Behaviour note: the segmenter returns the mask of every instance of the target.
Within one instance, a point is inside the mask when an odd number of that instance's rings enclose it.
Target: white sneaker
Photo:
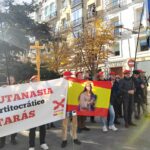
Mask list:
[[[102,129],[103,132],[107,132],[108,130],[106,126],[103,126]]]
[[[30,147],[29,150],[35,150],[35,148],[34,147]]]
[[[115,131],[119,130],[113,125],[108,127],[110,128],[108,129]]]
[[[41,144],[40,147],[44,150],[48,150],[49,148],[47,144]]]

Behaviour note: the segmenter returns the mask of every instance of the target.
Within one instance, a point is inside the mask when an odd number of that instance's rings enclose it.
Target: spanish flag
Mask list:
[[[67,112],[72,111],[76,111],[77,113],[77,115],[84,116],[98,116],[107,117],[109,105],[110,105],[110,99],[111,89],[112,85],[110,81],[93,81],[81,80],[74,78],[68,78],[69,86],[68,91],[67,108]],[[81,95],[84,95],[85,88],[87,84],[87,83],[91,85],[92,89],[91,88],[92,93],[91,95],[91,99],[93,94],[94,100],[94,105],[90,105],[88,102],[85,109],[80,109],[80,99]],[[87,95],[87,100],[85,103],[85,105],[88,100],[88,96]],[[85,96],[85,101],[86,99],[86,94]]]

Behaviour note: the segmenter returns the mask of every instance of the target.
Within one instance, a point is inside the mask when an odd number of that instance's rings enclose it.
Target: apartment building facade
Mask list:
[[[109,19],[116,28],[115,27],[114,32],[116,39],[116,41],[112,48],[113,52],[114,52],[114,56],[109,57],[108,62],[110,70],[113,71],[118,72],[116,73],[121,74],[122,70],[127,69],[131,69],[133,68],[129,68],[128,63],[129,59],[133,58],[134,59],[135,58],[135,54],[136,48],[137,47],[137,68],[144,69],[147,73],[147,75],[150,75],[149,67],[150,65],[150,58],[149,35],[148,28],[146,27],[149,27],[149,23],[146,19],[146,18],[142,17],[142,21],[140,25],[140,21],[143,7],[143,4],[144,0],[104,0],[104,6],[105,12],[107,19]],[[139,41],[138,46],[137,43],[139,27],[140,26],[140,30]],[[123,28],[118,28],[119,26]],[[145,12],[145,7],[144,10]]]
[[[65,31],[68,27],[72,27],[73,31],[73,37],[77,37],[86,25],[89,22],[95,17],[99,17],[103,11],[105,15],[106,20],[111,21],[114,26],[121,26],[125,28],[114,28],[115,42],[112,46],[111,50],[113,51],[113,55],[110,56],[104,65],[100,66],[104,69],[114,71],[121,75],[124,69],[133,69],[128,67],[128,63],[129,59],[134,58],[136,49],[138,32],[139,27],[140,23],[140,18],[142,10],[144,0],[36,0],[36,2],[39,6],[35,19],[40,22],[48,22],[50,26],[54,28],[54,31]],[[140,38],[139,40],[137,56],[137,68],[141,68],[146,71],[150,74],[148,67],[150,64],[150,52],[147,35],[147,30],[145,26],[141,26]],[[148,27],[150,23],[146,22],[146,26]]]
[[[61,31],[67,29],[68,27],[72,27],[74,32],[75,36],[78,36],[79,32],[82,31],[83,28],[87,21],[88,20],[97,15],[98,15],[101,10],[102,10],[103,6],[102,0],[37,0],[35,1],[39,6],[39,8],[37,12],[36,13],[35,20],[37,20],[39,22],[48,22],[50,26],[55,28],[56,31],[59,30]],[[95,10],[95,14],[94,12]]]

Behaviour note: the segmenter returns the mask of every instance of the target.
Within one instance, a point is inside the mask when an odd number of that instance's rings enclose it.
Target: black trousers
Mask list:
[[[123,105],[124,115],[124,119],[126,124],[130,124],[132,121],[132,116],[134,105],[134,97],[129,95],[130,96],[124,97],[123,98]]]
[[[0,143],[5,143],[6,139],[6,135],[5,137],[1,137],[0,139]],[[17,134],[17,133],[11,135],[11,140],[14,140]]]
[[[118,100],[117,98],[113,105],[115,113],[115,122],[119,120],[117,119],[122,116],[122,103],[120,99],[119,101],[119,97]]]
[[[35,147],[35,136],[36,128],[32,128],[31,130],[30,128],[29,137],[29,147]],[[39,127],[40,137],[40,145],[45,143],[46,130],[45,125],[43,125]]]
[[[85,127],[86,125],[85,126],[86,122],[85,124],[86,118],[86,116],[78,116],[78,128],[82,128],[81,129]]]

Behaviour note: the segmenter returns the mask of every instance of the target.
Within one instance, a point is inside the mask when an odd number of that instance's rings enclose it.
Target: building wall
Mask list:
[[[120,47],[119,49],[120,53],[118,56],[111,56],[109,59],[110,68],[115,68],[119,67],[117,62],[120,62],[120,66],[124,67],[122,68],[125,69],[132,69],[128,67],[127,63],[130,58],[134,58],[136,49],[137,39],[138,34],[132,34],[132,32],[127,29],[133,30],[138,32],[139,22],[143,4],[143,0],[133,0],[135,1],[129,0],[124,0],[121,2],[126,2],[125,4],[119,7],[118,6],[119,3],[113,4],[112,5],[112,1],[108,0],[104,0],[105,6],[106,17],[113,22],[113,19],[118,18],[118,24],[115,24],[115,26],[119,25],[123,25],[124,28],[128,28],[126,29],[116,29],[117,31],[116,38],[116,42],[118,42]],[[138,46],[137,59],[138,62],[142,61],[143,59],[150,60],[150,50],[147,46],[147,48],[145,51],[141,51],[139,46]],[[141,39],[146,38],[146,28],[142,27],[141,29],[140,38]],[[139,67],[140,67],[140,65],[136,65]],[[147,25],[148,26],[149,26],[148,22]],[[148,63],[148,61],[144,64]],[[148,67],[147,70],[148,72]]]
[[[122,25],[126,28],[131,30],[138,31],[139,21],[140,15],[144,0],[110,0],[81,0],[81,3],[74,5],[72,4],[72,0],[66,0],[67,4],[66,7],[62,7],[62,0],[46,0],[46,2],[43,1],[45,0],[39,0],[38,3],[42,2],[40,9],[38,14],[37,12],[37,16],[40,16],[39,13],[43,13],[41,14],[44,15],[45,8],[53,2],[57,5],[56,6],[57,15],[53,17],[49,17],[41,16],[40,21],[48,22],[50,25],[56,28],[61,31],[65,31],[66,28],[64,28],[62,23],[64,18],[65,19],[67,20],[67,27],[72,27],[72,28],[74,32],[78,37],[78,32],[80,32],[91,18],[89,18],[89,9],[91,4],[95,3],[97,13],[96,16],[97,16],[101,15],[101,11],[104,10],[106,19],[110,20],[111,21],[116,25]],[[137,40],[137,34],[132,34],[132,32],[128,30],[124,29],[116,29],[115,34],[116,39],[115,39],[117,44],[112,46],[112,49],[116,55],[111,55],[108,60],[109,61],[108,66],[110,68],[115,70],[115,68],[122,67],[122,70],[126,69],[130,69],[127,64],[128,60],[135,57],[136,44]],[[138,47],[137,60],[138,62],[142,62],[146,60],[150,60],[150,50],[148,47],[146,51],[141,51]],[[140,39],[146,37],[145,28],[141,29]],[[80,14],[74,14],[74,12],[79,10],[80,9],[81,9]],[[80,0],[73,0],[74,2],[78,2]],[[78,16],[73,16],[76,15]]]

